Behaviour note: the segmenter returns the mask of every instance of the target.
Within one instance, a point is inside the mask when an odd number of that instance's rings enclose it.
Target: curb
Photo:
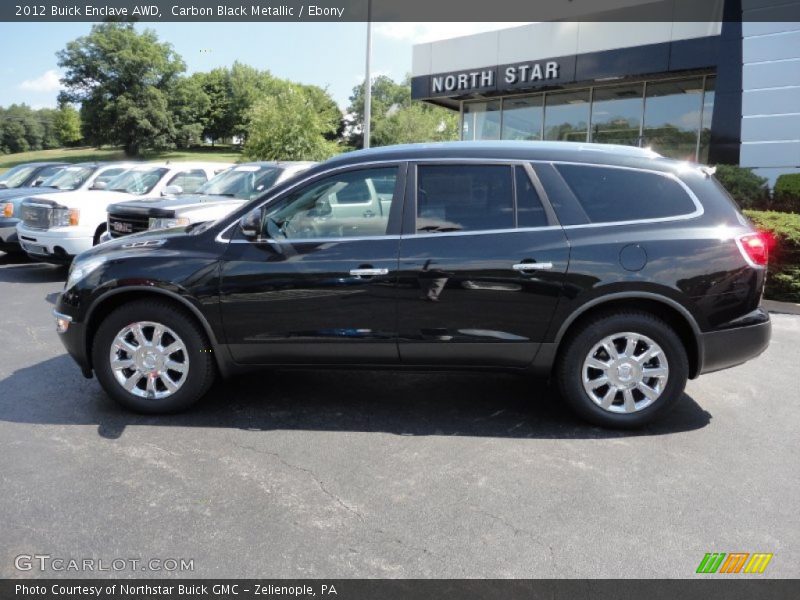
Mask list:
[[[800,315],[800,304],[785,302],[781,302],[769,300],[762,300],[761,305],[764,309],[771,313],[785,314]]]

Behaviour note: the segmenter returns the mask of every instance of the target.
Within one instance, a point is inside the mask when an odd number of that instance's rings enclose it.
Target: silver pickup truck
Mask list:
[[[313,162],[282,162],[256,162],[237,165],[221,173],[199,188],[196,193],[180,195],[166,198],[158,197],[116,203],[109,206],[107,230],[100,242],[139,232],[183,226],[208,221],[214,221],[225,216],[243,204],[259,196],[272,187],[311,167]]]

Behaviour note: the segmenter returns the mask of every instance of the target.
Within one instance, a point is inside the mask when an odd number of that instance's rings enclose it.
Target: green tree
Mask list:
[[[61,146],[70,146],[75,144],[82,140],[81,129],[81,121],[79,112],[72,106],[68,104],[64,104],[55,112],[54,119],[54,124],[55,132]]]
[[[232,136],[233,127],[231,103],[232,92],[230,84],[230,73],[228,68],[218,68],[206,73],[198,73],[191,76],[198,80],[209,102],[208,108],[204,116],[204,127],[203,136],[211,139],[212,145],[217,141]]]
[[[85,138],[94,144],[111,143],[122,145],[127,155],[136,157],[143,148],[171,147],[175,135],[173,119],[169,111],[168,94],[178,76],[185,71],[185,64],[169,44],[160,42],[152,29],[137,33],[132,23],[107,22],[92,26],[90,34],[69,42],[66,48],[57,54],[59,66],[65,70],[63,81],[65,88],[59,98],[61,102],[81,103]]]
[[[751,169],[730,165],[716,165],[716,177],[723,186],[742,208],[764,208],[768,202],[769,195],[768,180],[754,173]]]
[[[378,146],[402,143],[454,140],[458,138],[458,116],[456,112],[411,100],[410,76],[399,84],[387,76],[380,76],[374,79],[372,86],[371,122],[371,145]],[[348,144],[354,147],[363,147],[364,96],[365,88],[363,83],[353,89],[348,110],[347,127],[349,131],[347,138]]]
[[[456,113],[435,107],[428,106],[418,103],[388,111],[386,115],[376,122],[371,137],[371,143],[375,146],[381,146],[394,144],[433,141],[448,141],[458,139],[458,117]]]
[[[252,160],[323,160],[338,152],[338,145],[324,137],[333,131],[332,125],[319,113],[315,104],[303,87],[286,82],[278,86],[272,94],[257,101],[247,114],[248,118],[247,126],[248,134],[244,149],[245,157]]]
[[[210,109],[210,100],[198,78],[194,77],[180,77],[171,87],[169,93],[169,110],[172,116],[174,132],[173,137],[177,148],[188,148],[202,143],[208,113]]]

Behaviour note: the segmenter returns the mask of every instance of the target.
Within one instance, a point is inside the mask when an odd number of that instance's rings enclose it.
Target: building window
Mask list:
[[[585,142],[587,138],[589,115],[589,108],[590,90],[585,90],[546,94],[545,100],[546,104],[545,111],[545,140],[553,140]]]
[[[667,157],[694,161],[697,157],[698,134],[701,125],[703,90],[703,77],[699,78],[648,83],[646,90],[644,121],[644,145],[651,146],[654,150]]]
[[[638,146],[640,142],[641,128],[643,109],[643,84],[638,84],[615,87],[599,87],[594,89],[592,104],[590,141],[600,143],[608,143]]]
[[[501,119],[501,100],[484,102],[476,102],[464,104],[464,109],[462,127],[462,139],[467,140],[493,140],[500,139]]]
[[[537,96],[517,98],[506,98],[503,102],[502,139],[511,140],[542,140],[542,135],[544,116],[544,98],[542,94]]]

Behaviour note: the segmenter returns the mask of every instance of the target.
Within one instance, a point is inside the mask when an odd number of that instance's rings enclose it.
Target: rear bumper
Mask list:
[[[743,325],[718,331],[704,333],[700,335],[699,342],[702,360],[700,374],[708,373],[736,366],[758,356],[768,347],[771,336],[771,321],[767,312],[760,308],[738,320]]]

